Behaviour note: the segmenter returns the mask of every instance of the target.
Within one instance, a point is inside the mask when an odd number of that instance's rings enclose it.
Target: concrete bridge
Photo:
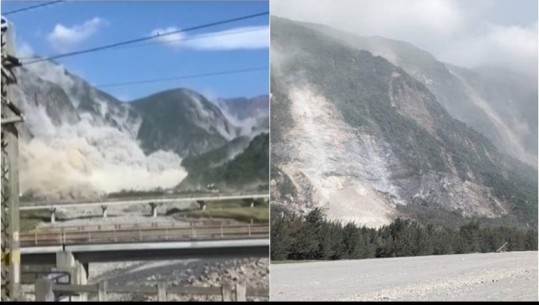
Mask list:
[[[85,263],[151,259],[151,260],[174,259],[186,257],[251,257],[255,256],[267,257],[269,252],[269,224],[246,224],[240,225],[165,227],[127,228],[123,229],[92,230],[47,232],[24,233],[20,235],[21,255],[23,264],[55,265],[57,252],[70,252],[78,262]]]
[[[194,202],[198,203],[202,210],[206,208],[206,203],[212,201],[222,201],[237,200],[248,201],[252,208],[255,200],[260,199],[269,200],[269,194],[256,194],[252,195],[241,195],[219,196],[193,197],[159,197],[137,198],[119,200],[97,201],[64,202],[50,203],[37,203],[30,205],[23,205],[19,207],[20,211],[49,210],[51,223],[56,222],[56,214],[58,209],[90,207],[101,207],[102,213],[102,217],[105,218],[108,216],[107,210],[108,206],[145,204],[149,205],[152,217],[157,217],[159,205],[167,203]]]
[[[21,255],[22,266],[26,268],[26,279],[30,274],[29,282],[41,278],[46,274],[63,274],[63,280],[58,283],[73,285],[86,285],[89,272],[89,262],[98,262],[131,261],[146,260],[165,260],[185,258],[208,258],[212,257],[227,258],[256,257],[269,257],[269,224],[258,224],[207,226],[161,227],[116,229],[108,230],[67,230],[26,233],[20,235]],[[82,293],[74,300],[86,300],[87,295]],[[36,277],[31,277],[33,273]]]

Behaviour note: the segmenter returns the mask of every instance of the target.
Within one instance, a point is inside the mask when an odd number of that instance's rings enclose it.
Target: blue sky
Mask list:
[[[195,1],[135,1],[131,2],[79,1],[68,1],[7,16],[9,20],[15,24],[18,50],[22,56],[31,53],[40,56],[49,56],[147,36],[156,33],[163,33],[227,19],[269,11],[268,1],[209,2]],[[269,66],[269,42],[268,15],[181,34],[175,34],[145,43],[141,46],[120,48],[58,59],[69,71],[82,77],[94,85],[98,85],[199,74]],[[184,87],[195,90],[211,98],[224,97],[252,96],[269,93],[269,70],[260,70],[245,73],[106,88],[101,89],[123,100],[130,100],[171,88]],[[2,13],[40,3],[35,1],[2,1]]]

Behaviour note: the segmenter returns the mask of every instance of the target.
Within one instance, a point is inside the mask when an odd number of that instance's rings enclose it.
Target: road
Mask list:
[[[219,195],[215,196],[197,197],[165,197],[161,196],[157,197],[151,197],[124,199],[112,199],[101,201],[80,201],[76,202],[72,201],[68,202],[46,203],[26,203],[20,206],[20,211],[31,210],[35,210],[59,208],[74,208],[109,205],[123,205],[146,204],[151,202],[157,204],[202,201],[222,201],[231,200],[254,199],[261,199],[269,198],[269,195],[265,194],[256,194],[252,195],[229,195],[223,196]]]
[[[331,301],[476,301],[484,300],[497,301],[538,301],[538,252],[534,251],[520,252],[431,256],[319,262],[272,264],[270,272],[271,276],[271,301],[291,301],[308,300]]]
[[[96,230],[86,230],[82,226],[80,231],[41,232],[27,233],[20,234],[20,247],[47,246],[77,244],[127,243],[139,241],[174,241],[209,240],[218,239],[225,240],[230,239],[253,238],[269,238],[269,228],[268,224],[243,224],[241,225],[201,226],[179,227],[165,227],[161,226],[151,227],[127,228],[118,230],[114,229]]]
[[[72,252],[80,262],[131,260],[152,258],[156,260],[169,259],[174,256],[218,256],[227,257],[236,255],[240,257],[247,255],[255,257],[262,256],[267,257],[269,249],[269,228],[267,224],[243,224],[244,225],[208,226],[176,227],[164,227],[112,230],[45,232],[24,233],[20,235],[21,254],[23,263],[52,263],[56,260],[55,253],[62,250]]]

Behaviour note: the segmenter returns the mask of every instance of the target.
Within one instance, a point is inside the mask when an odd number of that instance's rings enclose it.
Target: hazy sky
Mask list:
[[[537,24],[538,0],[532,0],[394,0],[316,0],[270,0],[271,14],[297,20],[324,24],[363,36],[379,36],[408,42],[431,53],[440,60],[465,67],[473,67],[481,65],[495,65],[518,70],[522,72],[537,74],[538,35]]]

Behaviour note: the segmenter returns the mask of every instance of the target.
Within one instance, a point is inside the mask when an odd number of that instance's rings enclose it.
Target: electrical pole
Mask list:
[[[21,275],[19,236],[19,188],[18,165],[19,154],[18,143],[18,131],[15,124],[23,120],[21,111],[15,106],[14,101],[13,89],[17,81],[13,69],[20,64],[15,55],[13,36],[14,30],[12,25],[2,18],[1,35],[1,158],[1,247],[2,254],[1,268],[1,300],[16,301],[21,300]]]

